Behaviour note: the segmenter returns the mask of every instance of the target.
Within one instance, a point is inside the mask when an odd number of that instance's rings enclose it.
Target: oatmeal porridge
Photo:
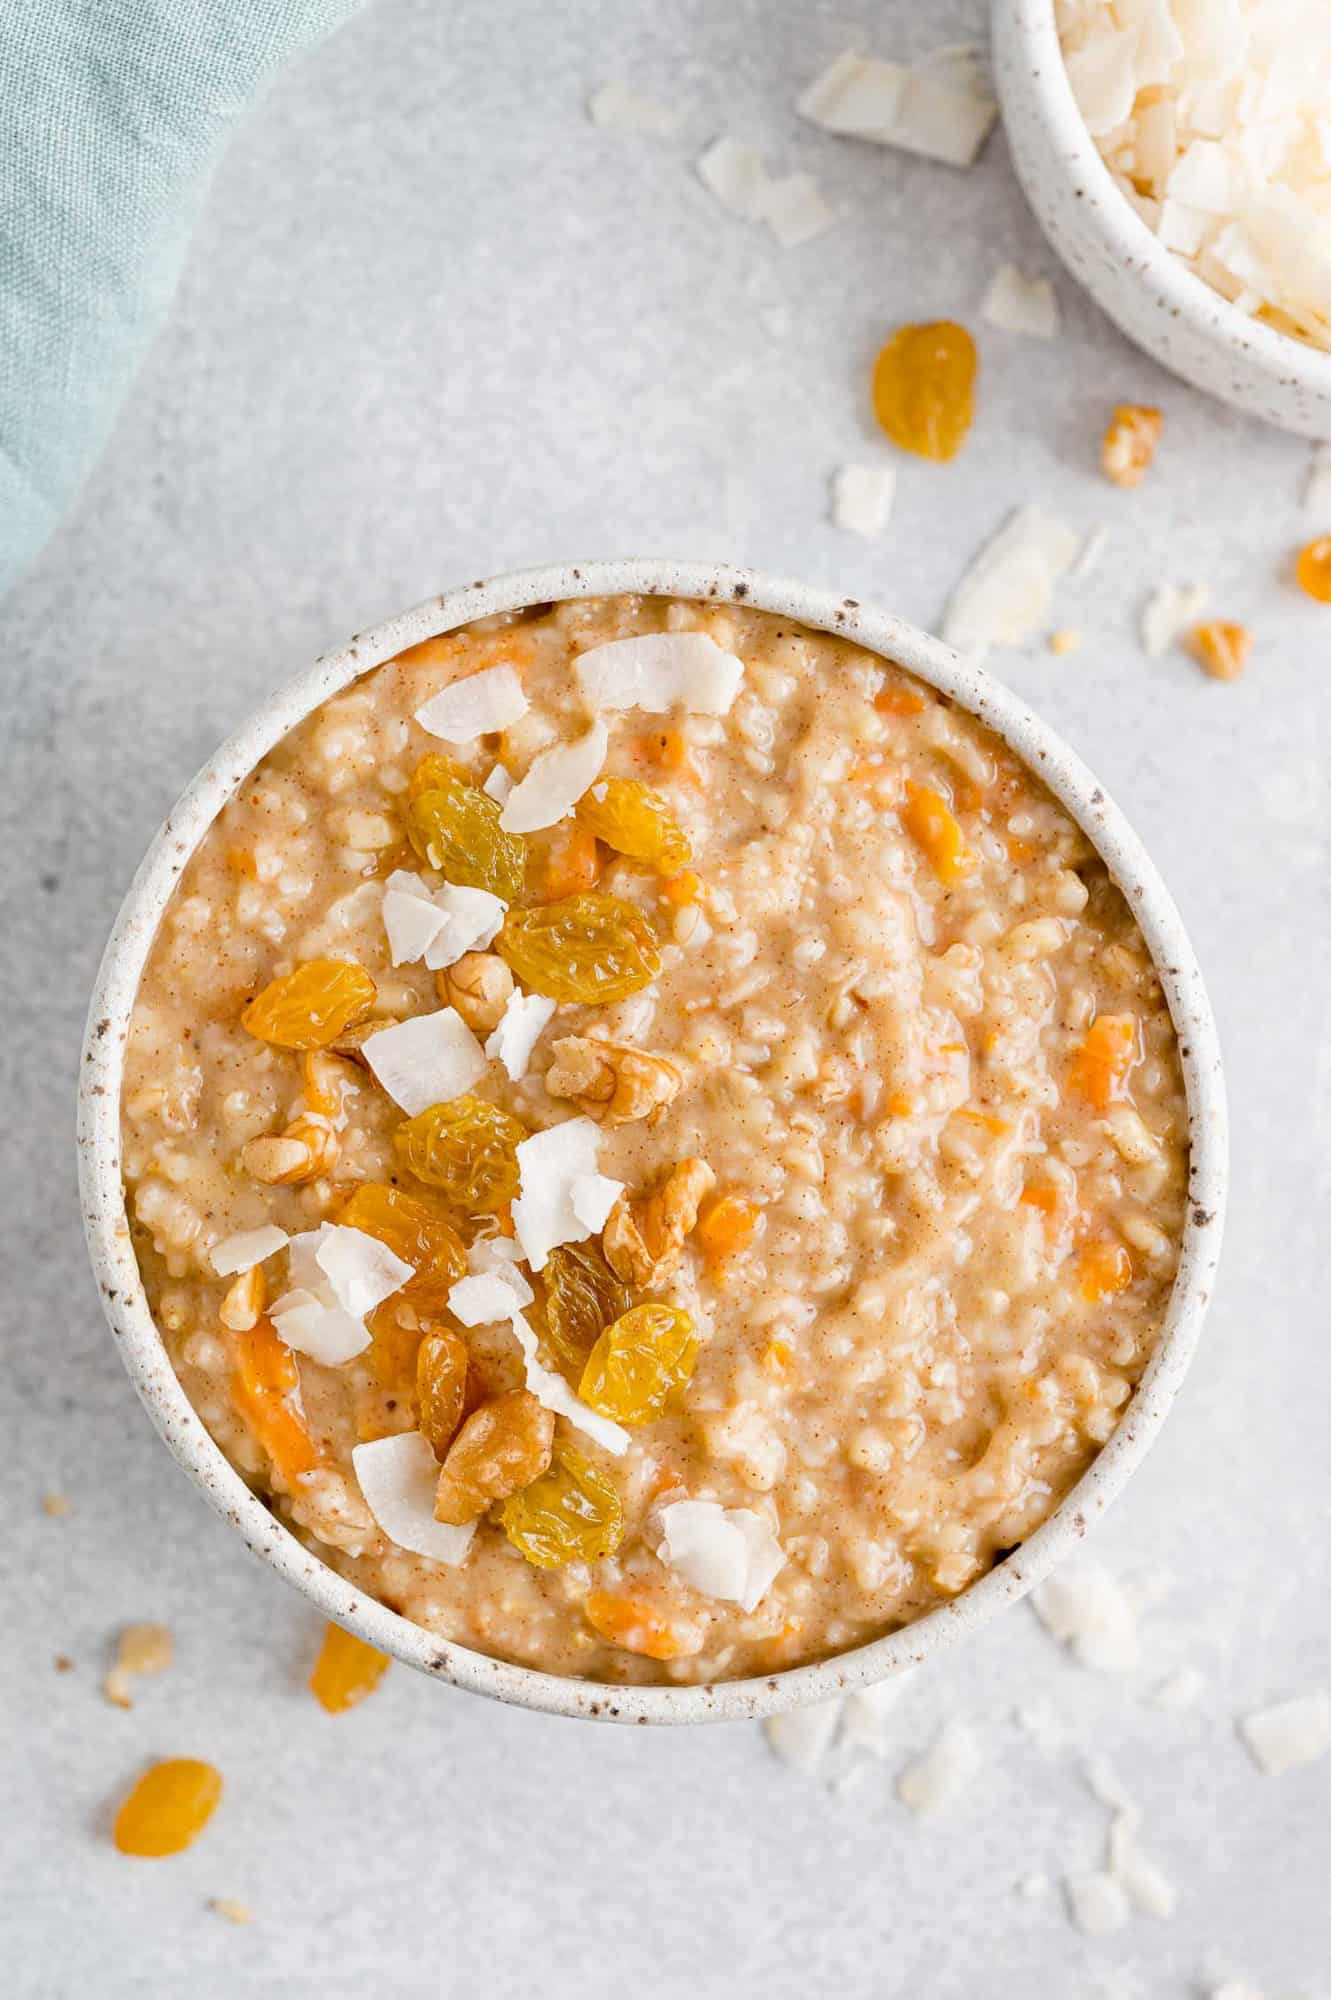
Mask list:
[[[958,1594],[1045,1521],[1115,1429],[1159,1338],[1182,1235],[1187,1162],[1185,1102],[1174,1031],[1142,937],[1097,855],[1068,815],[995,735],[926,686],[856,645],[744,607],[623,596],[540,607],[426,641],[370,673],[297,726],[241,785],[191,859],[156,936],[134,1011],[123,1098],[124,1173],[134,1238],[151,1307],[183,1386],[217,1442],[290,1529],[339,1573],[443,1638],[550,1672],[618,1682],[713,1681],[814,1661],[894,1629]]]

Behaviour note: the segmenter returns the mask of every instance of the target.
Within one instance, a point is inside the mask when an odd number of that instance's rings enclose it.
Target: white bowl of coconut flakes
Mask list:
[[[1015,168],[1039,221],[1064,261],[1124,332],[1176,374],[1241,409],[1303,436],[1331,438],[1331,5],[1325,0],[995,0],[993,22],[995,72]]]

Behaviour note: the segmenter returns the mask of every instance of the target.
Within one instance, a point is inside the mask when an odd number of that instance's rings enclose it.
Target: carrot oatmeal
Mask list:
[[[1160,1337],[1184,1222],[1186,1109],[1175,1035],[1145,944],[1103,864],[1071,818],[996,736],[940,695],[857,645],[742,607],[624,596],[541,607],[423,642],[326,702],[266,756],[207,832],[167,908],[136,1001],[123,1097],[124,1174],[147,1296],[182,1384],[220,1447],[298,1537],[342,1575],[442,1638],[552,1673],[619,1682],[704,1681],[777,1671],[864,1643],[950,1600],[1044,1522],[1113,1432]]]

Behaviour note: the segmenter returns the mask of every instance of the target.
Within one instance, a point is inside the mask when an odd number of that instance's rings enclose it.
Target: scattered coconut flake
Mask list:
[[[1050,1877],[1041,1871],[1031,1871],[1020,1878],[1014,1886],[1017,1894],[1028,1900],[1037,1900],[1047,1896],[1052,1885]]]
[[[969,47],[937,52],[946,62],[927,59],[909,67],[849,50],[836,59],[796,100],[799,114],[828,132],[895,147],[952,166],[967,167],[974,163],[995,120],[998,106]]]
[[[208,1898],[208,1908],[228,1922],[240,1926],[247,1925],[253,1921],[253,1913],[248,1906],[236,1899],[224,1897]]]
[[[942,638],[957,649],[981,658],[991,646],[1019,646],[1041,625],[1050,607],[1055,583],[1070,567],[1078,552],[1079,539],[1072,529],[1032,505],[1017,509],[975,558],[953,591],[943,622]]]
[[[590,1235],[600,1234],[623,1190],[623,1184],[603,1175],[597,1174],[576,1175],[570,1184],[569,1201],[574,1214]]]
[[[402,1549],[452,1567],[464,1562],[475,1530],[475,1522],[459,1527],[435,1521],[433,1509],[440,1467],[431,1445],[420,1432],[408,1432],[357,1445],[352,1450],[353,1465],[365,1502],[383,1532]]]
[[[510,1314],[510,1324],[523,1352],[525,1367],[525,1386],[545,1408],[565,1418],[594,1441],[617,1456],[625,1452],[630,1441],[628,1432],[616,1423],[593,1410],[574,1393],[562,1375],[545,1367],[540,1360],[537,1335],[519,1310]]]
[[[1181,587],[1166,582],[1157,587],[1144,606],[1141,619],[1141,641],[1146,654],[1152,658],[1162,658],[1183,634],[1198,621],[1208,601],[1209,593],[1207,585],[1199,584]]]
[[[519,1295],[517,1302],[520,1306],[530,1303],[534,1295],[523,1273],[518,1267],[521,1261],[521,1253],[518,1245],[511,1239],[501,1236],[477,1238],[467,1250],[468,1269],[472,1275],[500,1273]]]
[[[1028,276],[1011,262],[1001,264],[994,272],[980,304],[980,316],[1002,330],[1018,335],[1043,340],[1055,339],[1060,331],[1060,318],[1056,294],[1051,279],[1041,276]]]
[[[465,1093],[486,1072],[486,1058],[479,1042],[453,1007],[447,1007],[425,1015],[416,1016],[379,1031],[364,1041],[360,1052],[387,1094],[410,1116]]]
[[[881,533],[890,516],[896,487],[896,467],[890,462],[872,465],[846,464],[838,468],[833,475],[833,495],[832,518],[838,529],[872,539]]]
[[[220,1276],[229,1276],[246,1271],[265,1261],[289,1243],[287,1233],[274,1225],[264,1225],[252,1230],[234,1233],[214,1245],[208,1254],[214,1271]]]
[[[317,1234],[314,1255],[340,1308],[358,1318],[365,1317],[414,1276],[414,1267],[392,1251],[384,1242],[353,1226],[324,1224]]]
[[[1188,1710],[1196,1706],[1205,1692],[1208,1684],[1205,1676],[1194,1666],[1184,1665],[1158,1683],[1150,1692],[1148,1698],[1153,1705],[1166,1711],[1176,1713]]]
[[[766,1718],[763,1726],[769,1749],[784,1763],[805,1774],[813,1774],[831,1747],[842,1712],[842,1703],[839,1698]]]
[[[1137,1820],[1135,1812],[1119,1812],[1113,1823],[1109,1840],[1110,1871],[1132,1905],[1145,1914],[1166,1921],[1173,1915],[1177,1902],[1177,1889],[1158,1865],[1143,1852],[1138,1841]]]
[[[691,713],[726,714],[730,710],[744,674],[743,661],[722,649],[708,634],[686,631],[632,636],[590,648],[577,659],[575,669],[583,700],[591,711],[637,709],[664,715],[678,706]]]
[[[493,893],[479,888],[444,883],[433,899],[445,918],[443,928],[423,953],[427,970],[436,971],[453,964],[467,953],[488,948],[502,926],[507,909],[506,903]]]
[[[1086,534],[1079,552],[1068,574],[1071,580],[1079,581],[1090,575],[1100,562],[1108,539],[1108,531],[1104,524],[1097,524]]]
[[[1137,1809],[1104,1755],[1098,1753],[1086,1759],[1082,1767],[1082,1773],[1091,1792],[1098,1802],[1113,1811],[1132,1813]]]
[[[1097,1566],[1060,1569],[1033,1592],[1030,1602],[1042,1625],[1055,1640],[1066,1645],[1079,1664],[1100,1672],[1128,1672],[1138,1665],[1139,1644],[1135,1612],[1118,1582],[1107,1570]]]
[[[538,994],[525,995],[515,990],[506,1003],[504,1014],[484,1045],[485,1056],[502,1063],[511,1081],[519,1081],[526,1075],[536,1042],[556,1010],[557,1004],[554,1000]]]
[[[1068,1876],[1063,1880],[1070,1918],[1085,1935],[1095,1937],[1109,1936],[1127,1924],[1131,1916],[1131,1908],[1126,1891],[1118,1880],[1106,1870],[1096,1870]]]
[[[617,80],[608,80],[594,92],[588,103],[588,113],[592,123],[603,129],[640,136],[669,137],[678,129],[682,115],[679,110],[665,105]]]
[[[475,672],[448,685],[416,711],[415,719],[426,732],[454,745],[468,744],[483,735],[500,732],[524,717],[530,706],[515,668],[509,664],[501,664]]]
[[[1304,511],[1331,521],[1331,443],[1321,443],[1313,446],[1309,460],[1302,493],[1302,504]]]
[[[515,1233],[526,1261],[537,1271],[544,1269],[550,1250],[566,1243],[585,1240],[593,1231],[577,1214],[571,1202],[575,1183],[599,1175],[596,1168],[601,1129],[587,1116],[564,1121],[519,1143],[516,1150],[520,1173],[520,1191],[512,1206]]]
[[[448,1308],[462,1325],[469,1328],[504,1323],[524,1304],[530,1303],[534,1295],[524,1280],[525,1300],[520,1298],[514,1285],[502,1270],[468,1275],[454,1284],[448,1294]],[[522,1276],[513,1266],[509,1268],[516,1279]]]
[[[148,1677],[161,1673],[172,1665],[174,1658],[174,1639],[169,1627],[157,1623],[140,1623],[126,1626],[119,1634],[116,1659],[103,1680],[102,1689],[104,1696],[111,1704],[127,1710],[133,1707],[132,1684],[135,1677]]]
[[[514,782],[510,774],[502,764],[496,764],[485,779],[482,788],[485,793],[502,805],[510,796],[514,786]]]
[[[1265,1775],[1278,1775],[1316,1761],[1331,1747],[1331,1697],[1324,1691],[1317,1691],[1251,1713],[1238,1721],[1239,1732],[1258,1767]]]
[[[944,1809],[958,1797],[978,1770],[982,1760],[979,1741],[973,1729],[963,1718],[955,1717],[945,1723],[928,1749],[899,1774],[896,1787],[898,1796],[909,1809],[917,1813],[930,1813]]]
[[[381,913],[393,966],[420,961],[447,924],[447,915],[435,901],[432,892],[420,877],[408,871],[394,870],[384,888]]]
[[[891,1679],[857,1690],[845,1697],[841,1735],[842,1744],[847,1748],[881,1758],[887,1755],[890,1747],[890,1733],[886,1726],[887,1719],[896,1709],[916,1669],[909,1667],[898,1671]]]
[[[797,248],[827,232],[838,220],[837,213],[827,201],[814,178],[807,173],[802,172],[771,180],[768,184],[761,217],[782,248]]]
[[[700,177],[709,190],[728,211],[746,220],[761,221],[767,192],[768,178],[762,156],[756,148],[724,135],[715,141],[699,159],[697,169]]]
[[[342,1366],[370,1344],[370,1335],[363,1321],[304,1287],[294,1287],[275,1301],[270,1310],[270,1318],[279,1337],[285,1344],[330,1367]]]
[[[725,1509],[717,1501],[676,1501],[660,1509],[657,1517],[662,1539],[657,1554],[700,1594],[739,1604],[744,1613],[753,1612],[786,1562],[785,1554],[765,1517],[749,1509]]]
[[[538,754],[501,809],[500,824],[507,831],[523,834],[553,826],[567,815],[600,774],[608,748],[608,731],[604,722],[597,718],[582,737],[571,743],[558,743]]]

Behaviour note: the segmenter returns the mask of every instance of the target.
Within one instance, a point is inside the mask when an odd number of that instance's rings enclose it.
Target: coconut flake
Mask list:
[[[436,903],[428,886],[416,874],[396,869],[387,880],[382,901],[382,917],[389,946],[391,963],[395,966],[420,961],[448,922],[446,914]]]
[[[503,1064],[511,1081],[519,1081],[526,1075],[536,1042],[556,1010],[557,1004],[554,1000],[537,994],[525,995],[516,991],[508,998],[503,1015],[483,1046],[486,1056]]]
[[[897,148],[946,164],[965,167],[974,163],[997,115],[997,105],[968,47],[944,50],[910,68],[851,50],[842,54],[803,92],[796,105],[800,115],[827,131]]]
[[[680,706],[689,713],[728,714],[745,672],[742,660],[722,649],[708,634],[687,631],[632,636],[590,648],[577,659],[575,670],[583,699],[590,711],[638,709],[662,715]]]
[[[352,1448],[353,1465],[365,1502],[382,1531],[399,1547],[451,1567],[464,1562],[475,1530],[475,1522],[459,1527],[435,1521],[433,1510],[440,1465],[429,1442],[418,1432],[409,1432],[358,1445]]]
[[[363,1321],[308,1289],[297,1286],[279,1297],[270,1308],[270,1318],[279,1338],[287,1345],[330,1367],[342,1366],[370,1344],[370,1335]]]
[[[623,1184],[599,1173],[575,1175],[569,1186],[569,1202],[574,1214],[590,1235],[600,1234],[623,1190]]]
[[[529,704],[516,669],[507,663],[480,670],[450,684],[415,711],[415,720],[429,733],[456,746],[469,743],[481,736],[505,730],[528,712]]]
[[[1064,1886],[1070,1916],[1074,1924],[1087,1936],[1101,1937],[1110,1935],[1123,1927],[1130,1919],[1131,1909],[1126,1891],[1113,1875],[1103,1869],[1066,1876]]]
[[[953,591],[944,617],[942,635],[946,642],[979,658],[992,646],[1018,646],[1045,621],[1055,584],[1076,559],[1080,542],[1074,530],[1031,505],[1016,510],[975,558]]]
[[[444,883],[434,899],[444,917],[444,926],[423,954],[427,970],[436,971],[453,964],[468,952],[487,949],[502,926],[508,905],[492,892],[477,888]]]
[[[1060,1569],[1033,1592],[1030,1602],[1042,1625],[1057,1642],[1065,1644],[1079,1664],[1100,1672],[1128,1672],[1139,1664],[1139,1643],[1135,1610],[1115,1578],[1104,1568],[1089,1567]]]
[[[786,1562],[785,1554],[765,1518],[751,1509],[726,1509],[714,1501],[677,1501],[659,1510],[660,1558],[703,1595],[739,1604],[744,1613],[753,1612]]]
[[[1114,1818],[1109,1839],[1110,1871],[1132,1904],[1145,1914],[1166,1921],[1173,1915],[1177,1902],[1177,1889],[1157,1864],[1144,1853],[1138,1841],[1137,1814],[1121,1811]]]
[[[729,212],[749,221],[761,221],[767,193],[768,178],[762,155],[755,147],[723,135],[715,141],[698,160],[697,171],[705,186]]]
[[[1150,1692],[1148,1698],[1152,1705],[1171,1713],[1181,1713],[1196,1707],[1207,1689],[1207,1678],[1194,1666],[1184,1665],[1158,1683]]]
[[[516,785],[502,808],[499,825],[507,831],[523,834],[553,826],[568,814],[600,773],[608,748],[608,732],[605,724],[597,718],[582,737],[571,743],[558,743],[538,754],[521,781]]]
[[[487,795],[502,805],[506,802],[514,787],[514,782],[510,774],[502,764],[496,764],[485,779],[482,789]]]
[[[896,467],[890,462],[874,465],[846,464],[838,468],[833,475],[832,519],[839,529],[871,539],[881,533],[890,516],[896,485]]]
[[[916,1669],[904,1668],[889,1680],[853,1692],[845,1698],[840,1742],[847,1748],[881,1758],[887,1755],[891,1745],[890,1733],[886,1727],[887,1719],[895,1710]]]
[[[1200,618],[1208,602],[1209,592],[1205,584],[1196,584],[1182,587],[1163,582],[1152,594],[1143,608],[1141,619],[1141,641],[1146,654],[1153,659],[1163,657],[1183,634]]]
[[[1122,125],[1130,114],[1138,86],[1135,63],[1137,38],[1135,30],[1126,28],[1118,31],[1104,32],[1066,57],[1066,69],[1073,93],[1091,136],[1098,137]]]
[[[973,1729],[963,1718],[955,1717],[945,1723],[928,1749],[901,1772],[896,1785],[897,1795],[915,1813],[933,1813],[946,1807],[958,1797],[979,1769],[982,1759],[979,1741]]]
[[[1003,263],[996,269],[986,289],[980,308],[981,317],[1002,330],[1026,337],[1045,340],[1055,339],[1060,331],[1060,317],[1056,294],[1051,279],[1041,276],[1027,276],[1013,263]]]
[[[486,1058],[478,1041],[453,1007],[446,1007],[430,1014],[412,1017],[366,1038],[361,1053],[384,1090],[410,1116],[465,1093],[486,1071]]]
[[[783,1763],[804,1774],[813,1774],[832,1744],[842,1712],[842,1703],[838,1698],[767,1718],[763,1729],[769,1748]]]
[[[680,110],[662,104],[617,80],[609,80],[594,92],[588,103],[588,113],[592,122],[600,128],[626,134],[656,137],[669,137],[676,131],[681,121]]]
[[[502,1323],[510,1318],[518,1304],[516,1292],[499,1271],[486,1274],[470,1275],[456,1282],[448,1293],[448,1309],[462,1325],[468,1328]]]
[[[214,1244],[208,1254],[214,1272],[220,1276],[229,1276],[246,1271],[265,1261],[289,1243],[287,1233],[274,1225],[264,1225],[252,1230],[234,1233]]]
[[[378,1239],[353,1226],[324,1224],[318,1232],[313,1254],[338,1304],[346,1313],[362,1319],[413,1277],[415,1268]]]
[[[826,200],[814,178],[807,173],[801,172],[769,181],[762,209],[762,218],[782,248],[796,248],[826,233],[838,220],[837,213]]]
[[[1238,1724],[1240,1734],[1259,1769],[1266,1775],[1278,1775],[1318,1760],[1331,1748],[1331,1697],[1324,1691],[1318,1691],[1247,1714]]]
[[[519,1143],[516,1150],[520,1173],[520,1191],[512,1206],[515,1233],[527,1261],[535,1271],[543,1270],[551,1250],[566,1243],[584,1240],[592,1233],[592,1226],[582,1221],[572,1205],[574,1185],[596,1177],[600,1129],[589,1117],[579,1117],[559,1123]]]
[[[586,1404],[572,1391],[562,1375],[545,1367],[540,1360],[537,1336],[520,1311],[510,1314],[510,1324],[523,1352],[525,1367],[525,1386],[545,1408],[562,1417],[617,1457],[627,1450],[630,1439],[627,1431]]]

